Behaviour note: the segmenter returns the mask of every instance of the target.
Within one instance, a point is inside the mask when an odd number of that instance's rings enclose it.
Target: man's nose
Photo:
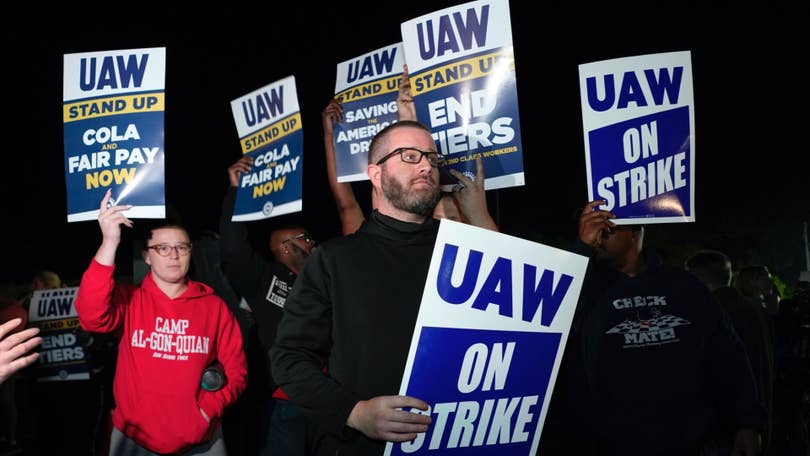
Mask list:
[[[431,170],[434,169],[427,157],[427,156],[422,155],[421,160],[417,164],[418,172],[421,174],[426,174],[430,173]]]

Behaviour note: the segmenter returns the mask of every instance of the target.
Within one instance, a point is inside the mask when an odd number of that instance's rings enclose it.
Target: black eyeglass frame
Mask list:
[[[380,165],[398,153],[403,162],[411,164],[416,164],[420,163],[423,157],[427,157],[428,161],[432,167],[438,167],[443,166],[447,163],[443,156],[437,152],[433,151],[423,151],[414,147],[401,147],[395,149],[381,158],[376,163],[376,165]],[[418,160],[414,161],[408,161],[402,153],[409,150],[419,152],[420,154]],[[436,157],[434,160],[431,160],[432,155]]]

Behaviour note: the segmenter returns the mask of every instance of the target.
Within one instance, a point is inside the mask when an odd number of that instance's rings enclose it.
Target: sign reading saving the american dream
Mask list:
[[[231,106],[243,154],[251,156],[254,160],[250,173],[241,175],[237,191],[232,221],[248,221],[257,220],[302,211],[303,131],[294,75],[289,76],[231,101]]]
[[[480,156],[483,160],[486,190],[524,185],[524,176],[517,92],[509,6],[507,0],[487,0],[467,3],[428,14],[401,24],[404,51],[418,120],[429,126],[439,151],[447,161],[447,165],[473,178],[476,172],[475,160]],[[446,191],[456,182],[448,173],[442,173],[442,188]]]
[[[441,223],[429,270],[403,379],[399,393],[424,400],[430,405],[427,412],[414,409],[409,411],[429,414],[433,420],[427,432],[408,442],[387,444],[385,455],[426,454],[488,455],[535,455],[584,277],[588,259],[569,252],[496,232],[444,219]]]
[[[613,59],[579,65],[579,74],[589,200],[601,199],[607,202],[600,208],[616,213],[616,224],[694,222],[695,144],[694,102],[690,51],[684,51]]]
[[[165,78],[165,48],[149,48],[125,50],[68,54],[64,56],[63,100],[64,144],[68,222],[94,220],[98,217],[99,204],[108,188],[112,190],[111,204],[134,206],[123,214],[131,218],[165,218],[164,135]]]
[[[393,44],[338,64],[335,91],[335,98],[341,102],[343,109],[343,121],[334,125],[333,132],[338,182],[349,182],[369,179],[366,173],[369,146],[372,138],[376,133],[397,120],[397,106],[396,102],[404,63],[402,43]]]
[[[43,341],[39,348],[39,357],[33,368],[35,377],[40,381],[83,380],[89,379],[89,369],[86,359],[85,347],[77,334],[79,326],[78,315],[75,309],[74,302],[79,287],[68,288],[39,290],[33,292],[29,309],[29,325],[40,328],[40,335]]]

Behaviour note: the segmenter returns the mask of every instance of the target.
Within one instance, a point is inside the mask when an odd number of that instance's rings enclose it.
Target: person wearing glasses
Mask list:
[[[401,442],[411,440],[428,429],[431,417],[406,411],[412,408],[426,410],[428,406],[423,400],[397,395],[402,377],[439,224],[432,214],[440,198],[438,167],[442,161],[428,127],[415,121],[403,120],[385,127],[371,140],[367,170],[377,205],[356,232],[324,243],[313,253],[286,302],[285,309],[271,353],[274,377],[294,403],[298,404],[317,425],[320,434],[312,454],[381,455],[386,441]]]
[[[176,225],[166,225],[151,229],[142,256],[150,268],[140,285],[116,284],[114,280],[116,251],[121,240],[121,225],[132,227],[134,223],[123,214],[132,206],[108,205],[112,193],[108,189],[100,204],[98,220],[102,235],[101,244],[82,277],[75,304],[82,330],[104,333],[121,331],[113,389],[115,405],[109,455],[149,455],[164,454],[227,455],[220,425],[224,409],[235,402],[246,386],[247,370],[240,329],[234,316],[225,303],[208,285],[187,279],[192,245],[185,229]],[[227,381],[220,390],[210,391],[201,388],[201,377],[206,368],[217,360],[222,365]]]
[[[281,454],[293,456],[306,454],[308,423],[296,406],[288,401],[284,393],[273,380],[268,355],[276,335],[276,329],[281,318],[287,297],[297,277],[315,248],[316,242],[305,228],[297,225],[278,226],[270,232],[268,243],[271,258],[255,250],[250,240],[247,222],[232,222],[237,187],[241,175],[249,173],[253,164],[253,157],[243,156],[228,168],[229,188],[223,201],[219,226],[221,257],[224,272],[233,289],[248,303],[253,320],[246,347],[250,384],[243,402],[249,410],[246,415],[255,415],[254,419],[248,419],[254,429],[246,432],[249,440],[246,445],[249,453],[262,455]]]
[[[476,173],[474,180],[452,168],[447,171],[460,183],[454,187],[452,192],[443,193],[433,212],[433,217],[439,219],[445,218],[492,230],[499,231],[498,227],[488,210],[484,186],[484,174],[483,163],[480,157],[476,159]],[[322,122],[328,182],[337,207],[343,235],[354,233],[366,219],[349,182],[338,182],[333,129],[333,124],[343,122],[343,108],[339,101],[332,98],[322,112]],[[407,66],[405,64],[396,102],[397,106],[397,120],[417,121],[408,73]],[[372,194],[372,207],[376,209],[376,201]]]

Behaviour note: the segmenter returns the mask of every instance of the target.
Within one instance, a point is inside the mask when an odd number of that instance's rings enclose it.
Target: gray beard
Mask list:
[[[424,217],[432,214],[441,197],[440,189],[436,187],[429,191],[421,191],[407,192],[405,188],[395,179],[388,176],[383,168],[382,175],[382,187],[383,193],[387,200],[397,209],[413,214]]]

